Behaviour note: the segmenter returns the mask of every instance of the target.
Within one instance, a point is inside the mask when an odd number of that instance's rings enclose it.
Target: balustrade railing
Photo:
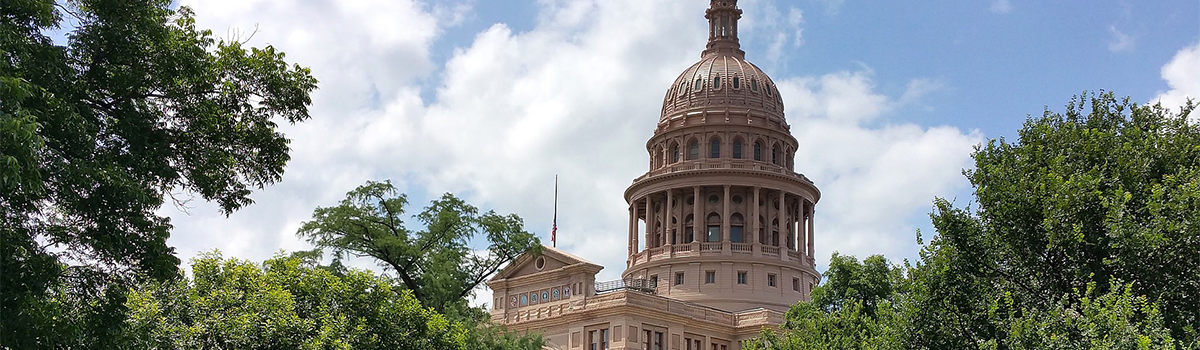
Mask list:
[[[651,170],[633,181],[636,182],[649,177],[676,172],[711,169],[738,169],[763,171],[777,173],[792,176],[803,180],[809,183],[813,182],[802,174],[790,170],[782,166],[761,163],[757,161],[744,160],[738,161],[727,161],[688,161],[683,163],[664,166]]]

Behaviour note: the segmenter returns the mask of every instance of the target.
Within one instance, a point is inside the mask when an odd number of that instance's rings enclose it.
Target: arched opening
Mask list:
[[[778,218],[772,219],[771,230],[772,234],[771,237],[771,241],[770,245],[777,247],[780,245],[779,236],[778,226],[779,221]]]
[[[777,144],[773,146],[772,145],[771,154],[771,160],[772,164],[779,165],[780,163],[781,157],[780,152],[781,152],[778,144]]]
[[[720,75],[713,78],[714,89],[720,89],[721,85]]]
[[[651,156],[652,164],[652,168],[657,168],[663,166],[663,149],[661,145],[656,146]]]
[[[753,92],[757,92],[758,91],[758,87],[757,80],[753,78],[752,77],[751,85],[751,89]]]
[[[709,158],[719,158],[720,156],[721,141],[717,137],[710,140],[710,152]]]
[[[731,222],[730,233],[730,238],[731,242],[742,243],[746,240],[743,236],[744,221],[742,215],[739,213],[735,213],[731,215],[730,222]]]
[[[767,225],[765,217],[760,215],[759,219],[758,238],[757,242],[761,244],[765,244],[768,242],[766,234],[766,229]]]
[[[721,242],[721,218],[719,214],[715,213],[710,213],[707,217],[706,221],[707,229],[706,242]]]
[[[754,160],[758,161],[762,161],[763,160],[762,155],[763,157],[763,146],[761,142],[757,140],[754,144],[753,154],[754,158]]]
[[[703,82],[702,78],[697,78],[694,83],[693,87],[695,91],[701,91],[703,86]]]
[[[679,145],[676,143],[672,143],[670,147],[670,158],[672,163],[676,163],[680,161],[680,154]]]
[[[688,142],[688,149],[687,160],[694,160],[699,158],[699,149],[698,140],[693,139]]]
[[[735,75],[732,82],[733,84],[733,88],[736,89],[740,89],[740,81],[739,77]]]
[[[693,214],[688,214],[685,218],[684,223],[685,227],[683,237],[683,243],[689,243],[694,241],[694,218]]]
[[[741,139],[735,139],[732,146],[732,157],[735,159],[743,159],[742,151],[743,145]]]

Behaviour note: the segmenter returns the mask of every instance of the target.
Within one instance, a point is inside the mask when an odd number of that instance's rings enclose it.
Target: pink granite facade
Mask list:
[[[737,23],[742,13],[734,0],[713,0],[704,17],[709,20],[709,39],[700,61],[687,68],[667,90],[659,122],[647,144],[650,162],[648,172],[636,178],[624,194],[628,204],[628,258],[620,281],[596,282],[595,276],[603,267],[547,246],[541,256],[523,255],[488,282],[494,294],[492,318],[514,329],[542,332],[553,349],[723,350],[740,349],[740,341],[756,336],[763,327],[777,327],[789,305],[807,299],[820,277],[814,266],[814,209],[821,196],[813,182],[795,171],[794,154],[798,144],[785,120],[783,102],[773,81],[757,67],[746,60],[737,40]]]

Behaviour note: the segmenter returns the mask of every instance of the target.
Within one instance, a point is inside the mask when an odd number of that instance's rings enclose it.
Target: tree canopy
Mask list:
[[[297,123],[309,119],[310,94],[317,86],[308,69],[285,63],[283,54],[270,47],[248,48],[239,42],[213,39],[210,31],[197,29],[189,8],[172,9],[170,0],[17,0],[0,5],[0,287],[0,347],[29,349],[51,347],[80,332],[99,332],[97,327],[67,324],[69,309],[51,298],[86,298],[80,292],[102,300],[83,310],[110,311],[122,305],[120,287],[131,285],[139,275],[162,280],[175,275],[179,262],[166,242],[171,226],[169,219],[155,214],[167,198],[196,195],[217,203],[226,214],[251,203],[250,192],[279,180],[288,158],[288,140],[277,128],[279,122]],[[66,41],[58,44],[47,33],[65,29]]]
[[[158,349],[466,349],[466,328],[423,306],[408,291],[394,287],[391,280],[365,271],[349,270],[340,276],[316,266],[316,261],[277,257],[260,265],[234,259],[224,259],[216,254],[206,254],[192,261],[192,280],[182,276],[165,282],[150,283],[131,294],[128,301],[129,321],[122,344],[125,348]]]
[[[781,335],[770,333],[752,344],[777,348],[1009,349],[1014,348],[1094,349],[1157,349],[1200,348],[1196,330],[1200,313],[1200,218],[1200,126],[1188,119],[1194,107],[1191,103],[1175,110],[1116,99],[1112,93],[1086,94],[1073,99],[1062,113],[1049,111],[1026,122],[1016,142],[993,140],[975,150],[975,168],[964,172],[975,190],[975,202],[964,208],[938,198],[931,217],[937,233],[923,249],[917,265],[900,269],[872,268],[871,257],[863,265],[835,254],[823,284],[813,291],[813,301],[799,304],[790,311]]]
[[[414,216],[424,227],[420,229],[408,229],[404,224],[407,196],[398,193],[390,181],[378,182],[370,181],[349,192],[337,206],[317,208],[311,221],[303,223],[298,233],[319,248],[330,249],[339,254],[349,253],[374,258],[394,272],[403,285],[427,306],[443,312],[454,313],[467,310],[466,301],[475,288],[506,264],[525,252],[541,249],[537,237],[523,229],[523,221],[514,214],[500,215],[491,210],[481,214],[477,208],[447,193]],[[469,245],[470,240],[479,235],[486,239],[487,250],[475,251]]]

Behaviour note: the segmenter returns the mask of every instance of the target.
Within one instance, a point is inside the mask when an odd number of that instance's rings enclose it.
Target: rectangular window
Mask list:
[[[747,284],[747,272],[743,271],[739,271],[738,273],[737,271],[737,283],[740,284]]]
[[[794,291],[800,291],[800,282],[798,278],[793,278],[792,282],[792,286]]]
[[[706,284],[710,284],[715,283],[715,271],[706,271],[705,274],[705,282]]]
[[[768,284],[768,286],[772,287],[776,287],[776,275],[774,274],[768,274],[767,278]]]
[[[658,276],[656,275],[652,275],[649,281],[649,288],[657,288]]]
[[[730,240],[736,243],[740,243],[744,242],[743,239],[743,226],[731,226],[730,236]]]
[[[675,285],[682,285],[684,282],[684,273],[682,272],[677,272],[675,275]]]
[[[587,337],[588,350],[609,350],[609,328],[599,328],[586,331]]]
[[[652,342],[652,341],[651,337],[653,333],[651,330],[644,330],[643,333],[644,349],[650,349]]]
[[[708,231],[707,238],[706,242],[721,242],[721,237],[720,226],[708,226]]]

